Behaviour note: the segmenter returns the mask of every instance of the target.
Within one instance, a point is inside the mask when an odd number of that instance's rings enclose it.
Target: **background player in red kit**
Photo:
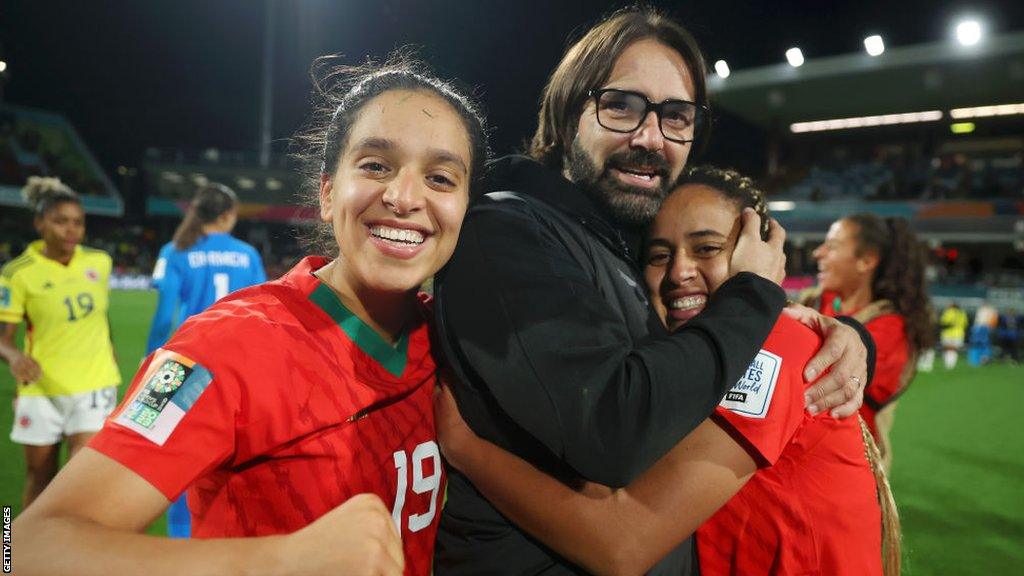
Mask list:
[[[446,391],[438,400],[438,431],[446,457],[511,520],[571,560],[598,574],[642,574],[695,529],[701,574],[882,574],[882,523],[874,473],[882,474],[879,466],[870,465],[858,418],[836,419],[827,414],[812,416],[804,411],[804,366],[821,345],[820,337],[791,317],[782,315],[744,377],[727,394],[716,412],[640,478],[617,492],[591,483],[575,489],[553,479],[524,461],[475,436],[459,417],[453,399]],[[659,211],[646,242],[645,278],[654,308],[670,330],[678,329],[702,310],[708,298],[728,277],[728,260],[739,234],[741,210],[756,207],[768,232],[764,198],[751,181],[734,172],[702,167],[690,170]],[[899,547],[890,546],[888,552],[898,570]],[[888,496],[884,474],[877,481]]]
[[[889,438],[897,400],[915,375],[917,355],[935,345],[932,309],[926,291],[924,273],[925,253],[907,221],[898,217],[882,217],[872,214],[856,214],[832,223],[824,242],[812,253],[819,263],[818,287],[803,299],[826,315],[849,315],[863,323],[874,339],[876,346],[875,376],[867,389],[860,412],[877,441],[887,471],[891,463],[892,450]]]
[[[436,375],[430,348],[427,301],[416,290],[452,256],[473,183],[480,175],[488,152],[482,118],[468,98],[410,64],[396,63],[380,68],[327,76],[344,91],[339,97],[326,87],[327,115],[306,140],[315,152],[312,164],[322,217],[336,258],[307,257],[281,279],[237,292],[190,320],[143,364],[124,402],[93,442],[18,520],[15,565],[18,574],[183,574],[248,573],[297,574],[429,574],[445,480],[434,431],[431,397]],[[193,541],[176,541],[140,534],[187,486],[193,517]]]

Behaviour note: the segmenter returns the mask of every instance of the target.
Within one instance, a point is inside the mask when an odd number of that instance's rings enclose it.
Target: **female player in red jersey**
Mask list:
[[[887,472],[891,463],[892,450],[889,438],[897,398],[908,386],[915,373],[917,356],[920,352],[931,349],[935,342],[932,311],[924,282],[924,251],[905,219],[897,217],[881,217],[871,214],[858,214],[838,220],[832,224],[824,242],[813,253],[818,263],[818,287],[804,301],[829,316],[850,315],[863,323],[874,339],[877,351],[874,378],[865,392],[864,403],[860,410],[878,444]]]
[[[473,434],[460,417],[449,391],[440,394],[437,403],[438,432],[448,462],[463,472],[501,512],[556,551],[596,574],[642,574],[688,535],[696,531],[700,570],[705,576],[723,574],[781,574],[882,575],[882,517],[876,487],[892,505],[884,475],[877,479],[865,450],[874,449],[857,418],[836,419],[827,414],[812,416],[803,410],[804,380],[801,370],[822,344],[819,335],[783,314],[744,377],[728,393],[715,413],[631,485],[616,491],[594,484],[570,487]],[[687,172],[682,184],[667,198],[649,232],[644,272],[653,307],[669,330],[676,329],[701,312],[712,293],[728,278],[728,262],[738,235],[742,210],[756,208],[767,232],[767,216],[763,197],[750,180],[734,172],[702,167]],[[898,540],[892,540],[886,551],[898,573]]]
[[[281,279],[235,292],[189,320],[143,364],[126,397],[105,427],[15,524],[15,570],[20,574],[321,574],[428,575],[445,482],[433,424],[432,393],[436,379],[430,348],[427,301],[417,290],[452,256],[469,199],[488,155],[483,118],[466,96],[412,64],[399,61],[379,68],[332,70],[326,78],[341,89],[320,86],[328,104],[323,120],[303,140],[313,152],[310,166],[332,257],[307,256]],[[186,488],[193,517],[193,540],[145,537],[144,530]]]

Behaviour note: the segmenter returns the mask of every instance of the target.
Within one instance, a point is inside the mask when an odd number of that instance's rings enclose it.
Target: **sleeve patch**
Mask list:
[[[0,286],[0,308],[9,308],[11,305],[11,292],[9,288],[5,286]]]
[[[204,367],[185,357],[160,348],[143,378],[143,383],[115,418],[115,422],[138,433],[155,444],[162,446],[212,380],[212,374]]]
[[[782,359],[778,356],[762,349],[756,356],[744,374],[738,381],[726,394],[720,406],[735,413],[751,418],[763,419],[767,415],[781,369]]]

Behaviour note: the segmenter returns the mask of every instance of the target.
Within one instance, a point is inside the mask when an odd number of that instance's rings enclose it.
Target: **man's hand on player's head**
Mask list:
[[[786,233],[780,224],[772,218],[769,223],[769,235],[767,241],[762,241],[760,234],[760,217],[753,209],[747,208],[742,212],[740,234],[730,260],[729,271],[730,277],[740,272],[752,272],[779,284],[784,280],[786,259],[783,249]]]
[[[402,576],[404,568],[404,557],[401,540],[388,509],[377,495],[367,493],[354,496],[307,526],[285,537],[281,557],[289,569],[286,573],[303,574],[347,574],[363,576]]]
[[[807,410],[813,414],[830,410],[833,417],[847,417],[856,413],[863,402],[864,387],[867,383],[867,350],[857,331],[833,318],[827,317],[805,306],[795,305],[784,308],[784,313],[796,319],[819,333],[825,340],[820,350],[806,365],[804,375],[805,379],[815,383],[804,393]]]

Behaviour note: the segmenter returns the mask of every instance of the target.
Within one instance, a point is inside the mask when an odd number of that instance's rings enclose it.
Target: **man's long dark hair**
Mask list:
[[[625,49],[638,40],[653,39],[677,51],[688,67],[694,82],[696,104],[707,106],[706,69],[703,56],[694,37],[677,22],[649,6],[635,6],[617,11],[592,28],[578,41],[569,48],[552,74],[543,92],[537,128],[529,147],[530,156],[547,166],[561,170],[567,153],[575,136],[578,123],[590,90],[601,87],[609,78],[616,61]],[[694,147],[701,147],[707,138],[708,121],[698,127]]]

